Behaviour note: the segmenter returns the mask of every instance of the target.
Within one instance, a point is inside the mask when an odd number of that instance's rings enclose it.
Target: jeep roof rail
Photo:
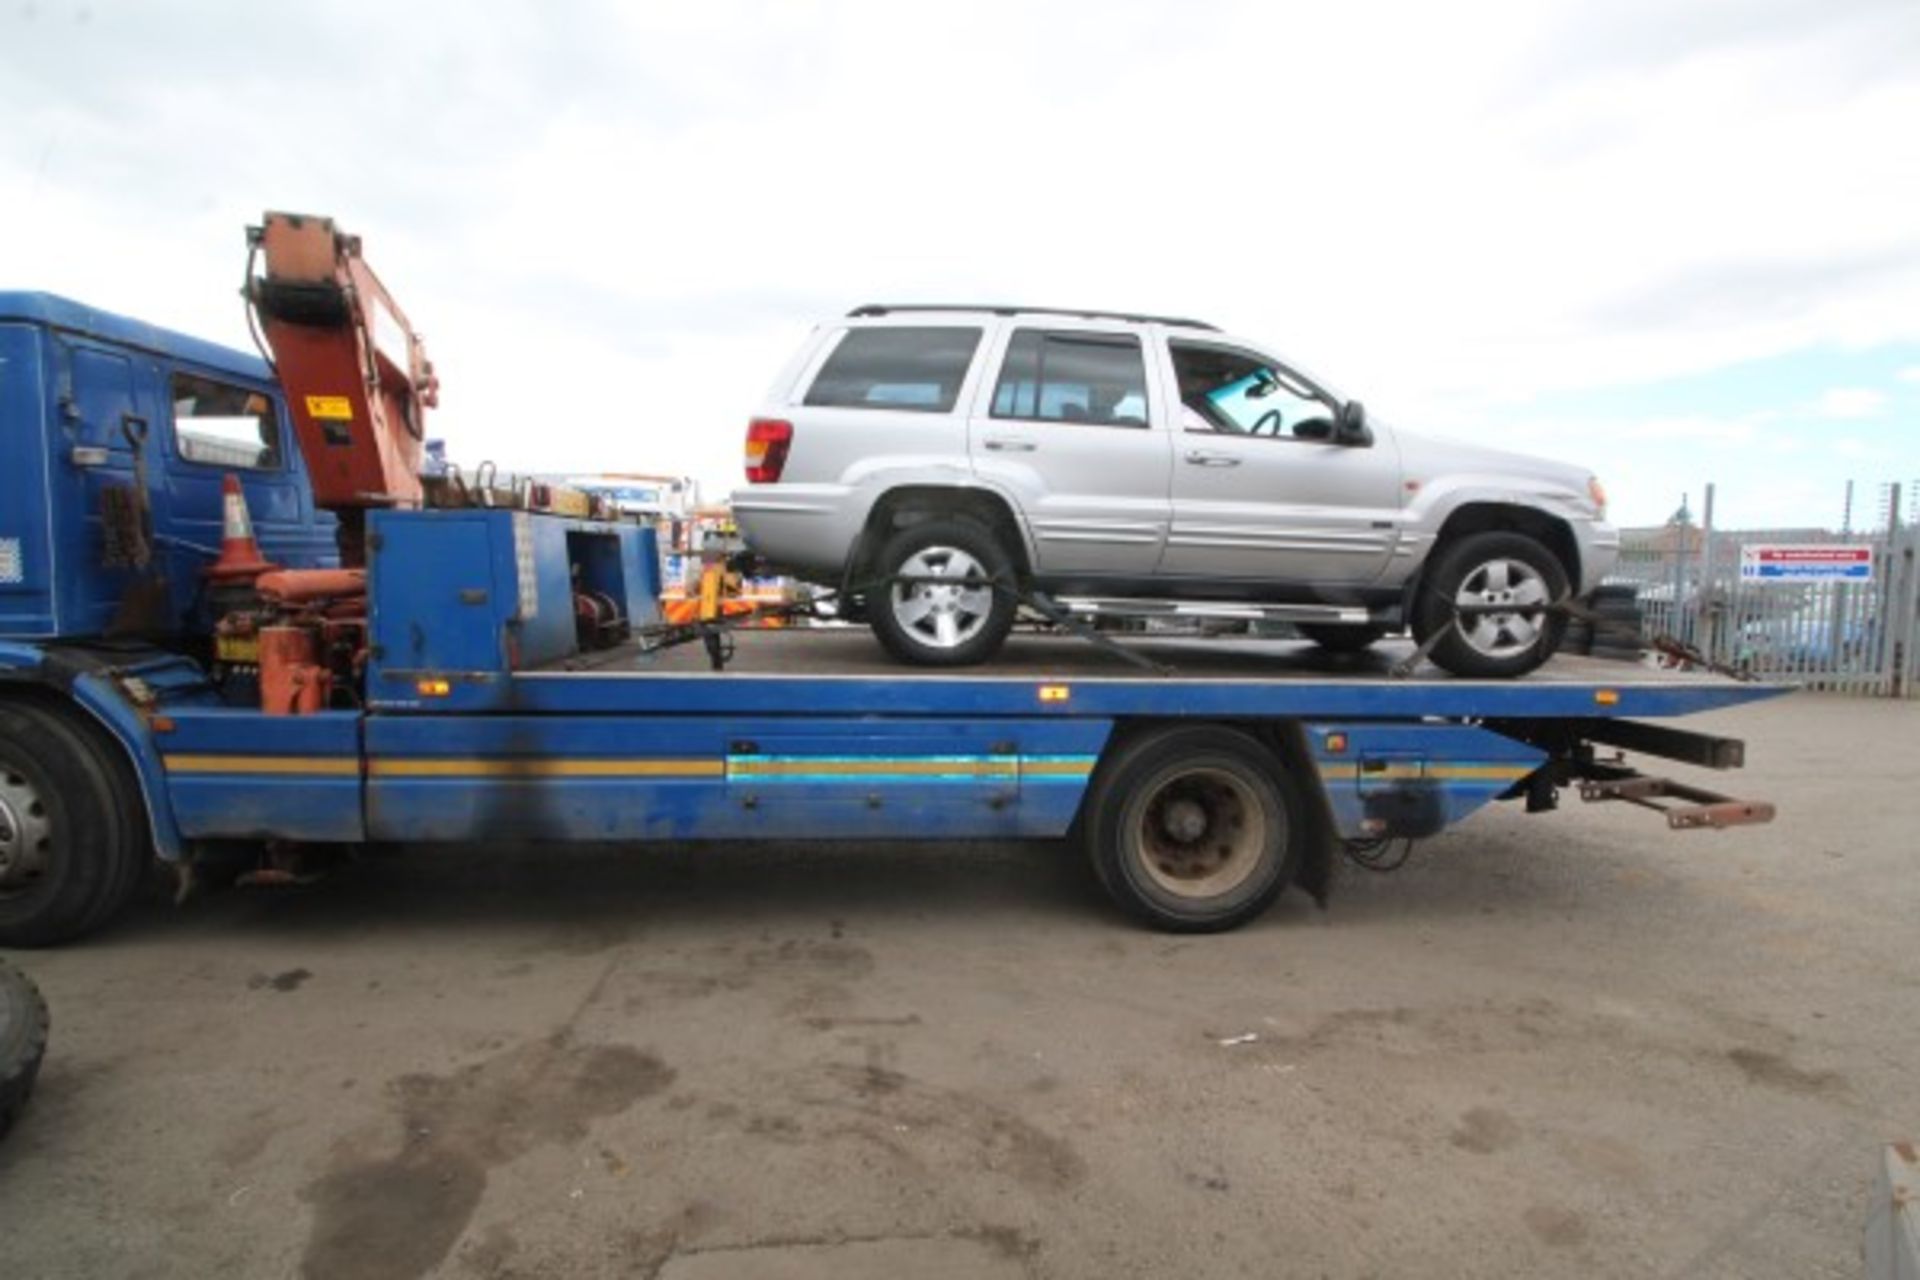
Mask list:
[[[1087,309],[1017,306],[998,304],[866,304],[857,307],[847,313],[850,318],[871,317],[901,312],[985,312],[1005,316],[1028,314],[1116,320],[1135,323],[1156,323],[1218,332],[1217,326],[1193,319]]]

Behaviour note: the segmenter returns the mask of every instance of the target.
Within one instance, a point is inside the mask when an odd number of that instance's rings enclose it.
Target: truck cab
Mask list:
[[[334,515],[317,509],[279,387],[265,360],[44,293],[0,291],[0,639],[39,640],[133,637],[161,641],[204,633],[201,570],[219,554],[223,476],[238,475],[263,553],[286,567],[327,567],[337,563]]]

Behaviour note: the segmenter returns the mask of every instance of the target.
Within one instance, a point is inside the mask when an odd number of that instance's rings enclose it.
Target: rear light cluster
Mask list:
[[[793,430],[791,422],[774,419],[753,419],[750,424],[745,445],[745,469],[748,482],[756,484],[774,483],[779,480],[791,446]]]

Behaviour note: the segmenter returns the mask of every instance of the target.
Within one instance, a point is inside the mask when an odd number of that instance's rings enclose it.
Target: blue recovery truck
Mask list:
[[[1620,750],[1717,770],[1741,764],[1742,744],[1661,722],[1778,693],[1773,687],[1567,656],[1513,682],[1391,676],[1383,659],[1324,659],[1310,646],[1278,641],[1133,640],[1160,664],[1145,671],[1072,634],[1018,634],[1001,662],[977,675],[930,674],[889,664],[864,632],[829,626],[736,632],[728,668],[713,671],[696,646],[658,646],[659,558],[652,531],[524,486],[465,485],[409,502],[317,503],[315,472],[366,402],[312,391],[285,341],[269,336],[277,364],[41,294],[0,294],[0,946],[55,944],[105,925],[127,902],[155,856],[187,875],[200,860],[244,850],[270,873],[343,846],[488,841],[1078,838],[1115,901],[1148,924],[1178,930],[1224,929],[1253,917],[1291,884],[1324,900],[1339,855],[1369,859],[1448,827],[1494,799],[1550,810],[1563,790],[1662,808],[1674,827],[1766,821],[1772,809],[1639,773]],[[402,376],[429,385],[418,351],[347,348],[361,391]],[[267,321],[336,333],[340,310],[262,292]]]

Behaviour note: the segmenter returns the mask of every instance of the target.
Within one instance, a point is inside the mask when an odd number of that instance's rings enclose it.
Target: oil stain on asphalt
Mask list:
[[[307,1277],[364,1277],[368,1280],[410,1280],[437,1266],[461,1237],[483,1194],[490,1170],[543,1145],[580,1141],[592,1121],[619,1113],[670,1086],[676,1074],[652,1055],[621,1044],[581,1044],[564,1033],[517,1047],[445,1075],[409,1074],[390,1082],[401,1137],[396,1152],[370,1157],[362,1144],[347,1142],[336,1148],[331,1167],[302,1193],[314,1209],[314,1223],[302,1261]]]

